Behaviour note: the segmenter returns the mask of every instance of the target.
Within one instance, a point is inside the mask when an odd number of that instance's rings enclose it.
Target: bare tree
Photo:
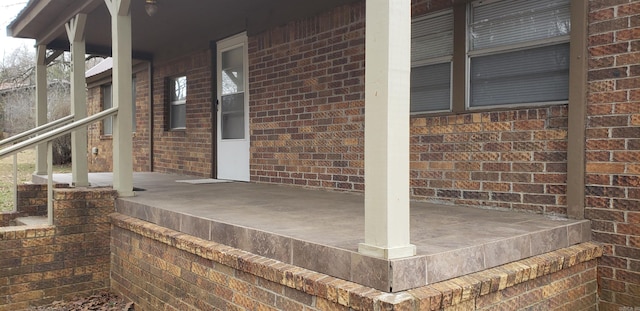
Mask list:
[[[22,46],[16,49],[2,59],[0,66],[0,85],[13,85],[17,86],[24,85],[30,85],[34,83],[35,54],[33,50],[28,48],[24,44]]]
[[[24,46],[15,50],[3,59],[0,65],[0,107],[3,113],[3,130],[7,136],[13,135],[35,127],[35,51]],[[47,97],[48,120],[52,121],[61,118],[70,114],[70,57],[68,53],[64,53],[48,65],[47,72]],[[54,142],[54,163],[65,163],[70,161],[70,139],[66,137],[61,137]]]

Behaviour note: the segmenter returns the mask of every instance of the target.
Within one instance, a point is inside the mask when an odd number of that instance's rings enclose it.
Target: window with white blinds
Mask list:
[[[412,22],[411,44],[411,113],[441,112],[515,105],[535,105],[567,102],[569,95],[569,68],[571,20],[570,0],[477,0],[460,7],[435,13],[416,19]],[[453,51],[465,51],[466,57],[461,54],[454,59]],[[452,94],[460,94],[458,101],[452,103]],[[454,67],[453,62],[467,62]],[[453,84],[453,78],[464,83]],[[454,32],[454,23],[460,26]],[[454,21],[454,9],[456,18],[465,17]],[[465,102],[461,94],[465,94]]]
[[[411,59],[412,63],[411,80],[411,113],[442,111],[451,111],[451,69],[453,49],[453,12],[449,10],[422,18],[412,22],[412,30]]]
[[[518,104],[529,104],[567,101],[569,84],[569,53],[570,13],[569,0],[515,0],[503,1],[487,0],[472,3],[470,12],[469,37],[469,59],[470,63],[469,84],[469,108]]]

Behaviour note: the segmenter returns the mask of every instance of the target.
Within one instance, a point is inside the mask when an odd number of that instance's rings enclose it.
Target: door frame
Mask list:
[[[210,41],[211,79],[211,86],[210,84],[211,92],[211,137],[212,141],[211,146],[211,171],[210,175],[212,179],[217,179],[218,165],[217,161],[218,157],[217,153],[218,149],[218,135],[217,131],[218,125],[217,117],[218,109],[218,89],[217,46],[217,41]]]
[[[221,98],[222,94],[221,87],[221,72],[219,66],[223,52],[235,49],[241,46],[243,47],[243,67],[244,75],[243,79],[244,87],[244,118],[245,122],[244,127],[245,139],[235,139],[235,141],[246,141],[248,149],[246,154],[247,158],[246,168],[248,172],[246,181],[250,180],[251,143],[250,126],[250,116],[249,111],[250,107],[249,80],[248,49],[248,37],[246,31],[216,41],[211,44],[216,47],[212,50],[213,58],[213,62],[212,66],[214,79],[212,79],[215,88],[212,93],[214,93],[213,103],[214,107],[212,117],[214,126],[213,130],[215,142],[215,155],[215,179],[219,178],[219,168],[220,158],[219,154],[221,151],[222,134],[219,128],[221,125],[219,117],[221,113]]]

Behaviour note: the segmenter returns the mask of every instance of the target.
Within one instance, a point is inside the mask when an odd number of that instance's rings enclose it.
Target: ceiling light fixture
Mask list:
[[[145,10],[148,15],[152,17],[157,14],[158,11],[157,0],[146,0],[145,6]]]

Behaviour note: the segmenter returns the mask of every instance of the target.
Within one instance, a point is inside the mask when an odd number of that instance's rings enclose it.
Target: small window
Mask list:
[[[170,94],[169,121],[170,129],[182,129],[186,128],[186,109],[187,87],[187,80],[186,76],[181,76],[171,79],[169,85],[170,89]]]
[[[102,106],[103,110],[105,110],[113,107],[112,96],[112,85],[111,84],[102,86],[102,91],[103,97]],[[102,120],[102,130],[103,128],[102,134],[106,136],[111,136],[113,133],[113,117],[109,117]]]
[[[137,101],[136,100],[137,95],[136,93],[137,89],[136,80],[134,77],[132,80],[132,132],[135,133],[137,129],[136,106]]]
[[[412,22],[411,49],[411,60],[412,64],[411,77],[411,113],[446,111],[451,111],[451,78],[453,47],[453,11],[447,11],[430,15]]]
[[[569,50],[570,12],[568,0],[512,0],[508,1],[476,1],[471,5],[469,30],[469,60],[470,64],[469,83],[469,107],[474,108],[518,104],[530,104],[568,101],[569,82]]]
[[[113,107],[113,90],[112,83],[108,85],[102,86],[102,91],[103,97],[102,106],[103,110],[105,110]],[[132,132],[136,132],[136,80],[133,78],[132,83]],[[107,117],[102,122],[102,134],[105,136],[109,136],[113,135],[113,117]]]

